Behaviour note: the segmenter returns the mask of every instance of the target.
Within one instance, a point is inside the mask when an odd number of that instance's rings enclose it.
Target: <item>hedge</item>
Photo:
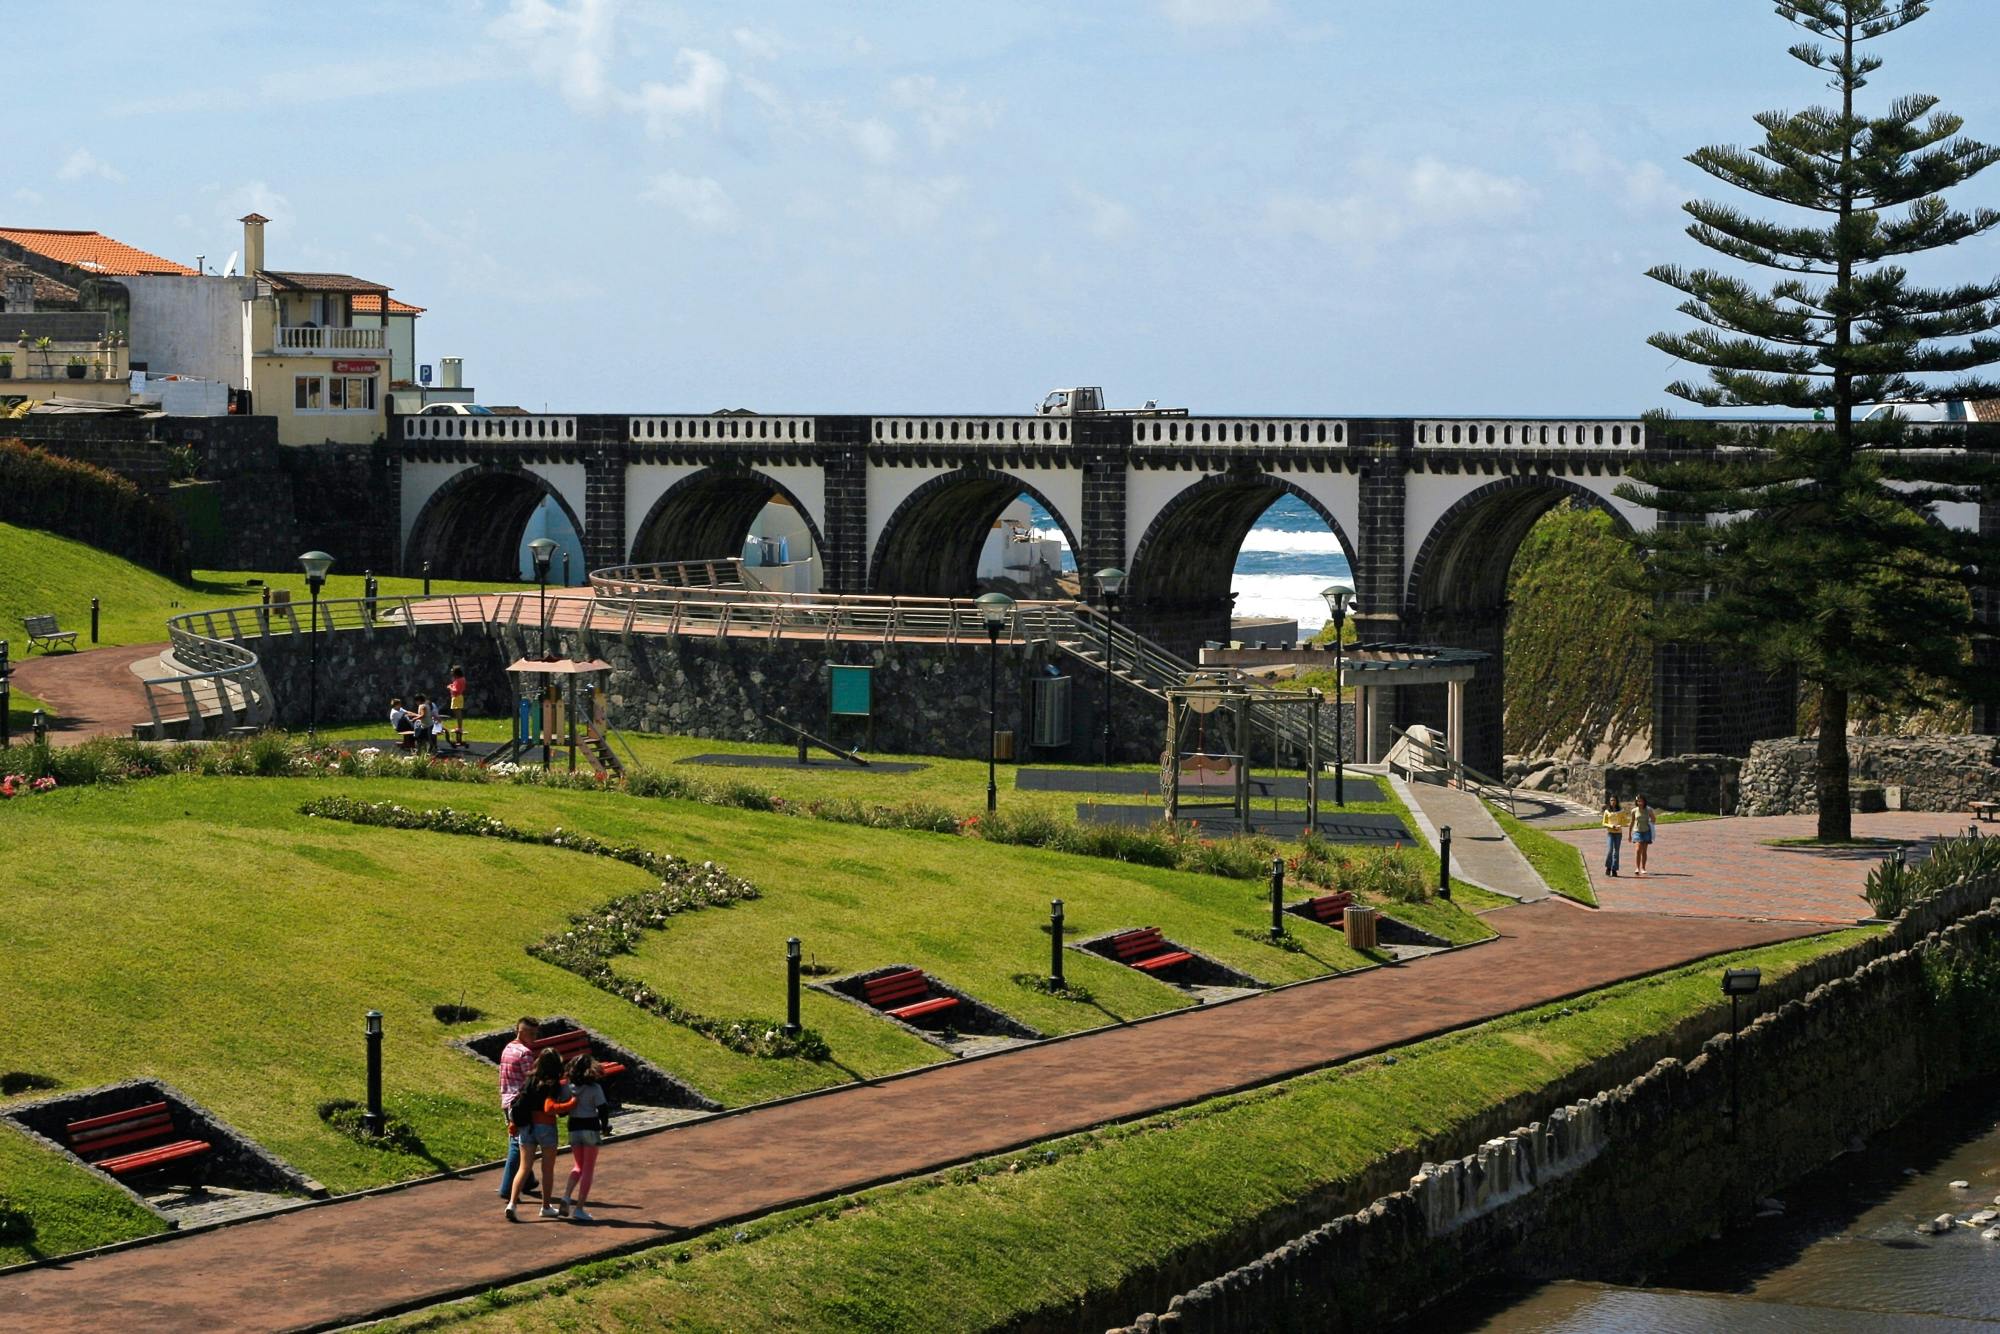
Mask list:
[[[0,440],[0,522],[49,531],[94,546],[182,581],[191,575],[187,546],[178,523],[167,509],[143,494],[133,482],[107,470],[24,445],[19,440]]]

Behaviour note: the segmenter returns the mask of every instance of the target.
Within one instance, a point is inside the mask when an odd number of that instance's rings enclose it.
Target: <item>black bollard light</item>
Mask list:
[[[1729,1116],[1732,1142],[1737,1138],[1741,1116],[1740,1087],[1740,1018],[1739,1005],[1742,997],[1755,995],[1761,985],[1761,969],[1752,967],[1725,969],[1722,981],[1722,992],[1729,997],[1731,1005],[1730,1094]]]
[[[94,644],[99,643],[100,601],[99,597],[93,596],[91,600],[90,633],[90,641]]]
[[[368,1134],[379,1137],[383,1134],[386,1122],[382,1107],[381,1054],[383,1031],[383,1014],[378,1010],[369,1010],[365,1016],[365,1034],[367,1058],[367,1108],[362,1124]]]
[[[1050,980],[1052,987],[1065,990],[1063,933],[1064,923],[1064,901],[1060,898],[1051,900],[1050,931],[1051,935]]]
[[[0,750],[11,746],[11,707],[9,677],[10,673],[9,644],[7,640],[0,640]]]
[[[1270,896],[1271,908],[1270,936],[1274,940],[1281,939],[1285,934],[1283,892],[1285,863],[1282,857],[1273,857],[1271,865]]]
[[[795,936],[787,940],[787,964],[788,980],[786,1035],[795,1038],[801,1033],[800,1007],[801,961],[801,939]]]
[[[427,599],[431,594],[431,562],[427,560],[422,563],[423,594]]]
[[[1452,832],[1450,826],[1443,826],[1440,830],[1440,897],[1448,902],[1451,898],[1450,855]]]
[[[47,743],[47,720],[43,710],[38,708],[33,711],[31,718],[31,732],[33,744],[38,747],[45,747]]]

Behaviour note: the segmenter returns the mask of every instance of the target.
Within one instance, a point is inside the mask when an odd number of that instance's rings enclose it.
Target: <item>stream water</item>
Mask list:
[[[1660,1265],[1643,1288],[1560,1281],[1528,1290],[1488,1290],[1451,1301],[1451,1312],[1427,1312],[1422,1324],[1430,1329],[1498,1334],[1601,1331],[1739,1332],[1944,1330],[2000,1325],[2000,1237],[1989,1241],[1963,1221],[1982,1208],[2000,1209],[2000,1083],[1961,1091],[1780,1194],[1781,1212],[1770,1211],[1720,1238],[1698,1245]],[[1924,1235],[1918,1225],[1948,1213],[1960,1221],[1942,1235]]]

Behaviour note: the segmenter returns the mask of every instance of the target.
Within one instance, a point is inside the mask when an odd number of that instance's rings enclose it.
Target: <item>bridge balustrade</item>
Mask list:
[[[1344,446],[1348,440],[1347,421],[1339,419],[1140,418],[1133,421],[1133,444],[1223,444]]]
[[[636,443],[665,442],[706,442],[737,441],[811,443],[815,437],[815,418],[810,416],[750,416],[684,415],[632,417],[628,422],[629,439]]]
[[[1419,447],[1495,447],[1567,447],[1640,449],[1644,447],[1644,423],[1632,420],[1514,420],[1429,419],[1415,421],[1415,444]]]
[[[1069,419],[1023,416],[1002,417],[877,417],[872,419],[871,440],[875,443],[1062,443],[1071,440],[1071,423]]]
[[[404,440],[557,441],[575,441],[577,432],[575,416],[521,415],[472,416],[468,415],[415,415],[402,418]]]

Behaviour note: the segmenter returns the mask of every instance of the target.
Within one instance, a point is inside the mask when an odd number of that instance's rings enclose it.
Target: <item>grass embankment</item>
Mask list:
[[[167,618],[183,611],[255,604],[266,587],[289,590],[296,602],[309,598],[302,570],[269,572],[195,571],[193,582],[184,584],[83,543],[42,531],[0,523],[0,637],[9,639],[17,662],[27,646],[21,619],[28,615],[55,614],[62,629],[78,631],[78,648],[89,649],[90,598],[100,599],[100,646],[164,642]],[[363,596],[363,577],[358,573],[335,573],[321,593],[326,598]],[[422,579],[379,578],[381,595],[421,593]],[[492,591],[493,584],[433,580],[433,593]]]
[[[1529,826],[1499,807],[1487,803],[1488,809],[1504,832],[1553,892],[1595,908],[1597,902],[1588,872],[1578,849],[1542,830]]]
[[[1704,1012],[1722,1022],[1716,983],[1724,966],[1749,963],[1776,977],[1859,936],[1846,932],[1760,949],[1608,989],[1405,1048],[1392,1065],[1377,1058],[955,1169],[943,1174],[773,1216],[742,1229],[707,1234],[396,1322],[396,1328],[536,1331],[622,1327],[785,1330],[930,1328],[948,1311],[953,1329],[1004,1328],[1173,1261],[1199,1247],[1242,1235],[1260,1216],[1314,1193],[1336,1191],[1391,1153],[1434,1150],[1488,1108],[1540,1089],[1598,1059]],[[600,1196],[616,1198],[616,1149],[600,1171]]]
[[[1089,1004],[1047,996],[1013,980],[1046,968],[1048,899],[1061,896],[1077,936],[1148,924],[1263,981],[1282,984],[1364,964],[1335,931],[1302,921],[1291,927],[1303,951],[1278,950],[1255,938],[1269,918],[1264,886],[935,834],[878,830],[621,794],[387,780],[163,777],[122,786],[74,788],[0,804],[8,855],[0,867],[11,930],[0,1007],[9,1017],[8,1068],[79,1088],[145,1075],[166,1080],[337,1192],[495,1157],[493,1068],[451,1048],[432,1006],[463,1001],[489,1016],[470,1028],[500,1027],[521,1013],[573,1015],[730,1106],[948,1059],[943,1052],[847,1004],[808,990],[802,1018],[832,1044],[832,1062],[748,1057],[645,1012],[523,952],[571,915],[654,883],[631,866],[559,849],[305,819],[296,809],[308,797],[336,793],[490,813],[527,828],[565,827],[725,865],[760,887],[760,901],[675,917],[617,965],[701,1014],[782,1017],[785,937],[801,935],[809,958],[842,971],[909,962],[1053,1035],[1187,1006],[1186,993],[1104,960],[1073,954],[1067,976],[1093,994]],[[18,1136],[0,1133],[0,1184],[35,1227],[34,1246],[0,1245],[0,1263],[146,1232],[153,1223]],[[374,1007],[386,1013],[386,1105],[421,1141],[418,1153],[363,1147],[320,1123],[318,1102],[359,1095],[359,1015]]]

